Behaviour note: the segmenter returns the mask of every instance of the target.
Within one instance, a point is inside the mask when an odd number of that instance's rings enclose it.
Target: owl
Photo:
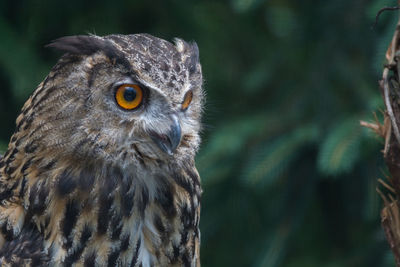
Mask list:
[[[194,159],[200,144],[201,116],[204,99],[201,68],[197,44],[177,39],[173,43],[146,34],[110,35],[102,37],[89,35],[63,37],[48,45],[65,53],[24,105],[16,121],[16,128],[5,154],[0,160],[0,266],[200,266],[200,234],[199,230],[201,186]]]

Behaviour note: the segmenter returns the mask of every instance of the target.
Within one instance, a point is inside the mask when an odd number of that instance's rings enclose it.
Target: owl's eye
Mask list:
[[[143,91],[140,86],[139,86],[135,84],[124,84],[120,86],[119,86],[116,91],[115,98],[118,105],[122,108],[128,110],[132,110],[138,108],[142,102],[143,98]]]
[[[182,104],[182,110],[186,110],[189,106],[191,102],[193,97],[193,92],[191,91],[189,91],[185,94],[184,99],[184,100]]]

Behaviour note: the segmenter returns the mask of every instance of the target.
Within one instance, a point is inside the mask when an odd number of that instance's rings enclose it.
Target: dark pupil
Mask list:
[[[129,102],[133,101],[136,97],[136,90],[134,88],[130,87],[126,87],[124,93],[124,99]]]

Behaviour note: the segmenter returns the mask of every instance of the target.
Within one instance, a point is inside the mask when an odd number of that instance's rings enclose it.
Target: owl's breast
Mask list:
[[[67,190],[65,186],[71,183],[62,183],[64,190],[50,190],[45,210],[40,214],[33,215],[33,220],[45,238],[44,246],[52,260],[53,264],[80,265],[91,266],[95,263],[111,266],[196,266],[199,255],[199,239],[200,187],[199,182],[194,182],[193,178],[198,176],[197,171],[191,169],[165,168],[163,172],[145,171],[129,171],[116,167],[109,167],[99,170],[72,172],[64,175],[63,179],[73,179],[77,178],[85,180],[77,180],[74,187]],[[143,174],[138,178],[138,173]]]

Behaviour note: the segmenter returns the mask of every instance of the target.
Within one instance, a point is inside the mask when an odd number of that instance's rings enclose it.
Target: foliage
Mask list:
[[[32,0],[0,1],[0,122],[0,151],[4,149],[14,128],[14,121],[22,104],[56,61],[57,54],[44,48],[45,44],[60,36],[94,32],[98,34],[147,32],[170,40],[176,36],[189,40],[196,40],[200,48],[207,98],[204,120],[204,141],[197,160],[204,187],[201,224],[202,234],[202,266],[312,266],[395,266],[379,223],[380,200],[375,191],[377,178],[382,176],[383,163],[381,154],[382,142],[367,131],[359,127],[359,120],[373,120],[372,112],[383,108],[377,85],[385,53],[397,19],[396,13],[383,13],[378,26],[371,30],[377,11],[388,4],[385,0],[325,1],[249,0],[201,1],[197,0],[113,1],[36,1]]]
[[[360,148],[362,139],[361,132],[361,128],[356,118],[351,118],[346,121],[341,122],[337,125],[333,125],[321,143],[318,158],[318,167],[321,172],[327,174],[340,174],[349,171],[353,167],[355,162],[360,158]]]
[[[0,155],[4,153],[2,152],[5,152],[7,148],[6,144],[2,142],[0,142]]]

